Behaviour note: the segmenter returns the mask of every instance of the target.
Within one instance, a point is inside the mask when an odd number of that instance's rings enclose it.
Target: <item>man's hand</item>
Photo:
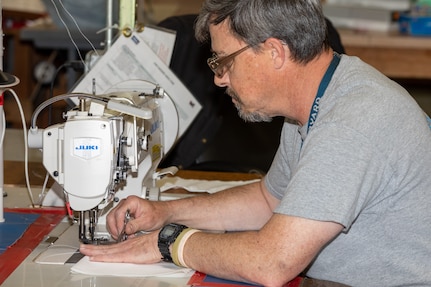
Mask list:
[[[163,202],[158,202],[150,201],[134,196],[130,196],[126,199],[122,199],[119,203],[113,210],[111,210],[107,217],[107,228],[109,232],[114,239],[117,239],[120,234],[123,230],[128,235],[132,235],[139,231],[151,231],[159,229],[165,224],[167,215],[162,213],[163,208],[156,208],[160,205],[163,205]],[[124,230],[124,221],[127,211],[129,211],[131,217]]]
[[[113,262],[144,264],[156,263],[161,261],[162,256],[157,246],[158,236],[158,230],[145,235],[136,236],[119,243],[108,245],[99,245],[81,244],[80,248],[80,252],[90,258],[90,261]]]

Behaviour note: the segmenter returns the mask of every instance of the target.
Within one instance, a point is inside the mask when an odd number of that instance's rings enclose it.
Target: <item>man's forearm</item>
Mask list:
[[[274,214],[264,227],[257,231],[231,232],[215,234],[214,233],[198,232],[194,233],[184,241],[180,240],[177,246],[183,246],[182,249],[176,248],[173,253],[185,264],[181,264],[202,272],[223,278],[242,281],[258,283],[267,286],[281,286],[294,278],[305,269],[325,245],[341,232],[343,226],[337,223],[320,221],[278,214]]]
[[[280,276],[274,276],[280,273],[281,268],[283,274],[281,282],[287,282],[294,278],[301,271],[297,268],[284,268],[277,264],[279,260],[265,245],[263,235],[258,231],[247,231],[245,232],[236,232],[220,234],[202,233],[196,233],[187,241],[183,256],[184,260],[188,267],[192,268],[201,272],[222,278],[238,281],[262,284],[266,286],[280,286],[283,284],[272,284],[280,280]],[[287,260],[286,256],[283,260]]]
[[[262,193],[260,182],[256,182],[248,185],[237,187],[209,195],[205,195],[169,202],[167,209],[171,214],[169,221],[183,224],[194,228],[210,230],[258,230],[265,224],[272,214],[272,210]]]

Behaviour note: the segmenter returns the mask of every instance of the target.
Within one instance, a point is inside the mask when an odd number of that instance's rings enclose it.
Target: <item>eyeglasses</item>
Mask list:
[[[212,57],[207,59],[207,64],[217,77],[222,78],[223,76],[227,71],[229,69],[234,58],[252,46],[248,45],[239,50],[227,56],[220,58],[219,58],[217,54],[214,53]]]

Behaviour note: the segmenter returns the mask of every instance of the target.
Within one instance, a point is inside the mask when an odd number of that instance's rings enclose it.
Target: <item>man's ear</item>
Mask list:
[[[272,61],[273,59],[274,67],[278,69],[282,67],[286,60],[286,55],[287,51],[284,49],[287,47],[281,40],[274,38],[269,38],[264,42],[264,46],[270,53]]]

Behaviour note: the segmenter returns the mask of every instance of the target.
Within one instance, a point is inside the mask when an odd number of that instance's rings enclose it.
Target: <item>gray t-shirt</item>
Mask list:
[[[315,278],[329,280],[355,286],[431,286],[431,132],[423,111],[404,89],[355,57],[343,56],[320,103],[320,110],[315,123],[307,134],[307,126],[300,127],[286,122],[283,128],[280,145],[272,165],[264,181],[268,190],[282,201],[274,212],[313,220],[337,222],[345,227],[342,233],[323,249],[310,266],[307,275]]]

